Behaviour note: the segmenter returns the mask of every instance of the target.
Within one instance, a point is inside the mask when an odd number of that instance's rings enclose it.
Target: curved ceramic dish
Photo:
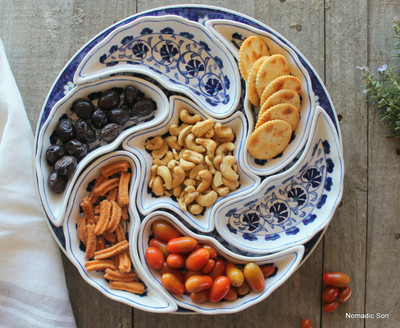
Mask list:
[[[110,298],[149,312],[196,312],[210,314],[228,313],[240,311],[264,299],[289,278],[314,249],[322,236],[342,195],[343,171],[341,136],[336,114],[329,96],[321,80],[306,59],[291,43],[266,25],[239,13],[215,7],[188,5],[179,5],[155,9],[129,17],[111,26],[89,41],[68,63],[57,78],[46,99],[37,127],[35,151],[36,163],[36,178],[40,197],[51,230],[60,247],[79,270],[82,278]],[[219,201],[202,216],[196,217],[179,210],[176,202],[166,197],[153,198],[147,189],[151,159],[143,147],[145,139],[167,129],[169,123],[177,120],[176,111],[184,106],[206,117],[212,117],[231,126],[237,135],[235,153],[238,162],[241,185],[239,189]],[[274,263],[279,269],[264,292],[250,295],[231,304],[224,302],[218,305],[206,304],[200,306],[192,303],[185,297],[177,299],[160,287],[159,276],[147,267],[142,255],[149,235],[149,225],[155,216],[154,212],[164,216],[184,233],[214,244],[226,258],[240,264],[251,259],[260,263]],[[51,133],[59,117],[68,111],[73,100],[88,90],[98,92],[108,88],[108,83],[121,86],[119,80],[134,80],[142,85],[157,103],[157,112],[153,119],[128,128],[111,144],[103,145],[92,152],[79,164],[64,193],[56,196],[49,193],[46,184],[48,169],[44,156]],[[128,159],[135,177],[131,185],[130,221],[127,226],[131,257],[135,264],[134,269],[147,287],[147,293],[143,296],[111,290],[98,273],[84,271],[84,252],[80,249],[76,229],[76,223],[80,200],[87,192],[85,186],[97,173],[101,165],[122,158]],[[240,79],[236,62],[237,50],[244,38],[251,33],[261,35],[272,51],[287,55],[293,70],[301,79],[303,88],[303,104],[299,128],[289,146],[281,156],[267,162],[257,162],[248,156],[244,146],[254,125],[254,111],[245,94],[245,84]]]

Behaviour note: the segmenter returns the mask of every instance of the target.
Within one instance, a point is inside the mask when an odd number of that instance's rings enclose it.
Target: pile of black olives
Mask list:
[[[51,137],[51,143],[46,152],[46,159],[48,164],[54,168],[48,178],[48,185],[51,191],[62,194],[69,178],[75,170],[78,162],[87,155],[90,149],[89,145],[97,140],[104,142],[109,143],[116,139],[121,132],[125,123],[129,121],[131,117],[145,117],[153,114],[156,109],[156,104],[152,99],[145,97],[141,91],[131,84],[123,88],[113,88],[104,92],[94,93],[90,94],[87,98],[80,98],[75,100],[71,107],[71,111],[75,113],[78,118],[72,119],[66,113],[61,117]]]

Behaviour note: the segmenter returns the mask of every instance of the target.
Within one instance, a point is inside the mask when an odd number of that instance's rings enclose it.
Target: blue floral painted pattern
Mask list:
[[[328,192],[332,190],[333,181],[331,175],[334,170],[333,161],[329,158],[330,148],[328,141],[324,140],[319,140],[312,151],[312,157],[300,170],[297,176],[292,176],[283,181],[282,185],[269,187],[265,192],[263,196],[246,203],[242,208],[232,208],[225,215],[228,219],[227,223],[228,229],[231,233],[241,235],[244,240],[251,241],[262,240],[269,241],[273,241],[280,238],[282,234],[289,235],[295,235],[299,233],[302,227],[314,223],[319,217],[313,212],[325,206],[328,196]]]
[[[144,65],[153,71],[168,77],[170,82],[176,84],[183,84],[197,94],[204,96],[207,103],[213,106],[229,103],[230,99],[228,92],[230,85],[229,79],[222,71],[224,64],[222,59],[216,56],[210,54],[211,49],[207,42],[201,40],[196,41],[193,34],[188,32],[182,32],[178,33],[169,27],[165,27],[158,32],[150,28],[143,28],[139,35],[130,35],[123,38],[119,44],[114,44],[109,48],[109,52],[102,55],[99,59],[100,63],[107,66],[114,66],[120,63],[135,65]]]

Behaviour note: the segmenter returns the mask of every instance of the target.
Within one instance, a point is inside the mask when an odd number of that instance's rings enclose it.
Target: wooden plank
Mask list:
[[[203,315],[179,316],[171,314],[162,314],[156,315],[137,310],[134,311],[134,328],[151,327],[176,328],[189,326],[194,328],[208,326],[224,327],[228,326],[237,327],[258,327],[271,326],[294,327],[299,326],[302,319],[306,317],[313,319],[314,324],[318,327],[320,318],[320,304],[322,261],[322,247],[318,247],[308,260],[285,284],[272,294],[270,298],[240,313],[229,315],[220,315],[211,317]],[[293,42],[297,48],[305,54],[310,62],[322,77],[324,73],[324,30],[323,26],[324,14],[324,7],[321,1],[264,1],[261,6],[254,2],[230,1],[200,3],[216,5],[238,11],[251,16],[272,27]],[[138,11],[146,10],[168,2],[138,1]]]
[[[399,237],[400,229],[399,215],[400,211],[400,204],[398,200],[400,196],[400,159],[399,155],[400,141],[384,137],[390,133],[388,128],[379,120],[380,116],[375,107],[369,106],[369,129],[368,170],[374,173],[369,175],[368,186],[368,253],[366,287],[367,296],[365,313],[374,314],[375,318],[366,321],[365,327],[400,327],[399,301],[400,297],[398,282],[400,267],[400,241]],[[391,67],[400,65],[400,58],[389,57],[395,53],[393,49],[395,42],[392,29],[393,19],[400,11],[400,1],[386,1],[379,4],[373,1],[369,1],[369,68],[376,73],[376,67],[387,64]]]
[[[363,320],[349,321],[346,317],[345,313],[364,313],[365,285],[367,208],[368,138],[366,107],[361,93],[359,73],[356,66],[366,62],[368,57],[367,40],[367,0],[347,1],[326,0],[326,39],[326,85],[329,90],[338,113],[342,117],[341,124],[342,134],[345,145],[344,149],[345,169],[345,186],[342,205],[334,217],[325,237],[324,250],[324,272],[333,271],[341,271],[347,273],[352,279],[351,284],[354,294],[349,302],[340,306],[334,313],[322,313],[322,327],[364,327]]]

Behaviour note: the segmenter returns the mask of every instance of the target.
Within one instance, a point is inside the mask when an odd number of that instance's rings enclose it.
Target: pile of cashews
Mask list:
[[[167,195],[175,198],[183,211],[188,211],[194,215],[202,214],[205,208],[213,205],[219,197],[224,197],[230,192],[236,189],[240,186],[237,161],[233,155],[235,135],[230,127],[225,126],[211,118],[205,119],[198,114],[192,114],[185,109],[179,111],[180,124],[170,124],[169,133],[163,136],[158,135],[147,140],[144,147],[150,152],[153,159],[149,184],[154,195],[159,196]]]

